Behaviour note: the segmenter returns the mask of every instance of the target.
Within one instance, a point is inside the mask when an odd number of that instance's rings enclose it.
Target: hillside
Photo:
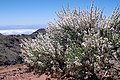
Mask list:
[[[30,38],[34,38],[34,35],[35,37],[38,32],[45,33],[45,29],[40,29],[35,32],[29,35],[21,34],[23,35],[2,35],[0,32],[0,66],[7,65],[16,64],[23,63],[23,61],[22,57],[20,57],[21,52],[20,49],[21,49],[19,44],[21,43],[21,39],[29,37]]]

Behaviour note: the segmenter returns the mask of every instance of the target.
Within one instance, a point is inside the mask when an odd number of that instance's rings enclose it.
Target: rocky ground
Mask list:
[[[13,65],[5,67],[6,66],[0,67],[0,80],[58,80],[54,78],[50,78],[52,77],[49,75],[44,75],[46,74],[40,75],[35,75],[34,72],[28,72],[28,70],[27,66],[26,66],[22,64],[15,64],[17,65]]]

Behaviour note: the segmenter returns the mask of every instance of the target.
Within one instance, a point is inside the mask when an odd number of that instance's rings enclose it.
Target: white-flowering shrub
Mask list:
[[[25,60],[28,64],[36,70],[36,72],[42,72],[48,69],[56,70],[60,70],[59,67],[56,66],[60,63],[56,62],[61,60],[58,59],[62,58],[61,54],[59,53],[62,51],[62,47],[57,41],[53,41],[47,33],[44,35],[40,33],[36,36],[36,38],[34,39],[26,39],[22,40],[23,44],[22,45],[23,49],[22,50]]]
[[[56,22],[57,23],[50,23],[48,28],[46,30],[46,34],[44,35],[43,36],[40,32],[35,39],[26,39],[22,40],[22,47],[23,47],[22,51],[25,57],[26,62],[30,64],[34,69],[35,70],[39,72],[43,72],[47,70],[57,73],[62,73],[60,74],[68,76],[67,75],[71,76],[76,80],[91,80],[110,79],[120,79],[120,50],[120,12],[119,8],[113,12],[112,16],[107,19],[106,16],[103,16],[102,11],[97,8],[93,8],[93,4],[89,12],[89,10],[84,10],[82,11],[75,9],[72,12],[68,7],[68,10],[64,10],[57,13],[57,14],[59,18]]]

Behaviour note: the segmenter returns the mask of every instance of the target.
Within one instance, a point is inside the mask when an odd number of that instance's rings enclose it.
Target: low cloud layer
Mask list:
[[[5,35],[11,35],[24,34],[30,34],[36,31],[38,29],[18,29],[14,30],[0,30],[0,34],[1,33]]]

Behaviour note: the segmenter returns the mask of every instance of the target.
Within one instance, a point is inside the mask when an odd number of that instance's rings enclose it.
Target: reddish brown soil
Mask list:
[[[58,80],[56,79],[49,78],[50,76],[44,74],[40,76],[36,75],[35,76],[33,72],[28,72],[27,70],[27,66],[26,66],[22,64],[16,64],[18,65],[13,65],[5,67],[0,67],[0,80],[47,80],[45,79],[50,80]],[[50,79],[47,79],[48,78]]]

